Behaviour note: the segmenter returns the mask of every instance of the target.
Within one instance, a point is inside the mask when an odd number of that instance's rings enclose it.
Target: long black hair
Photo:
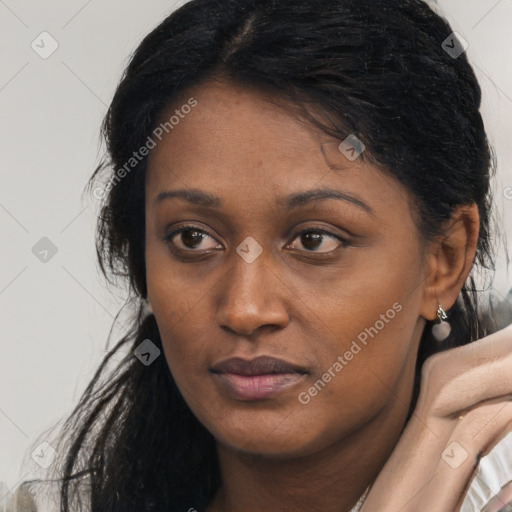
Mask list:
[[[144,315],[143,300],[147,295],[145,272],[145,214],[144,193],[146,157],[127,167],[136,150],[144,146],[159,124],[163,111],[179,97],[186,97],[187,89],[219,76],[241,85],[271,92],[272,100],[322,112],[331,120],[323,124],[316,115],[310,120],[341,140],[354,133],[366,146],[365,157],[406,186],[414,198],[414,213],[420,234],[426,241],[437,236],[457,205],[476,203],[480,214],[480,230],[473,270],[449,315],[452,335],[440,345],[431,335],[432,322],[427,322],[419,348],[411,412],[419,394],[419,376],[424,360],[435,352],[471,342],[487,334],[478,314],[475,272],[493,267],[490,178],[496,165],[480,114],[481,90],[465,53],[450,51],[461,47],[447,21],[421,0],[192,0],[171,14],[144,39],[133,54],[116,91],[101,128],[108,152],[88,183],[90,189],[106,183],[97,226],[97,253],[101,269],[112,283],[121,277],[130,287],[129,303],[134,307],[129,328],[107,356],[62,429],[63,448],[59,465],[61,512],[78,510],[78,496],[87,498],[87,510],[94,512],[166,512],[203,511],[221,484],[215,443],[211,434],[196,420],[178,390],[163,356],[147,367],[132,352],[148,338],[162,351],[161,340],[154,315]],[[117,354],[122,354],[113,371],[107,371],[108,363]]]

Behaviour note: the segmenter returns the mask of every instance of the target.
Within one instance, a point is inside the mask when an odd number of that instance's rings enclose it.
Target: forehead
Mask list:
[[[351,160],[339,147],[341,141],[331,136],[291,110],[276,97],[227,82],[213,82],[190,89],[164,111],[160,119],[162,123],[173,121],[163,132],[162,139],[149,154],[146,184],[147,199],[151,201],[164,189],[175,188],[205,189],[218,196],[238,197],[241,203],[266,203],[273,198],[294,192],[299,192],[320,186],[344,190],[364,197],[378,209],[385,210],[393,202],[395,209],[408,208],[408,194],[398,181],[365,160],[358,158]],[[193,109],[183,107],[195,102]]]

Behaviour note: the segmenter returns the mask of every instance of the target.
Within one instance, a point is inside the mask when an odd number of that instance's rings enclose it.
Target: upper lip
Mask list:
[[[212,367],[211,371],[215,373],[229,373],[243,375],[261,375],[277,373],[307,373],[306,369],[278,358],[267,356],[260,356],[250,360],[246,360],[239,357],[230,358],[222,361]]]

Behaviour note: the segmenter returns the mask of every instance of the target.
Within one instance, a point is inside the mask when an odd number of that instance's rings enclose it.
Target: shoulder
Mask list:
[[[2,482],[0,482],[1,495],[0,498],[0,511],[5,512],[38,512],[36,501],[36,492],[35,492],[31,481],[25,481],[20,484],[12,491]]]
[[[511,432],[493,448],[489,454],[481,459],[477,472],[467,493],[460,512],[473,512],[476,510],[481,510],[491,503],[491,507],[485,509],[494,512],[498,512],[504,508],[507,504],[512,505],[512,432]],[[505,510],[512,510],[512,508]]]
[[[21,483],[10,490],[6,485],[0,482],[0,512],[54,512],[60,509],[60,486],[58,481],[34,478],[29,480],[23,480]]]

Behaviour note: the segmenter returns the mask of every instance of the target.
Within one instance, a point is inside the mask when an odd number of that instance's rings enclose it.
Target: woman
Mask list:
[[[134,54],[113,99],[103,125],[109,155],[90,180],[91,189],[105,200],[98,224],[98,254],[103,272],[128,279],[136,312],[130,330],[106,358],[65,427],[54,476],[61,480],[61,510],[122,511],[377,511],[459,511],[479,461],[511,429],[511,327],[488,336],[479,317],[474,273],[492,266],[489,182],[494,164],[479,111],[481,91],[462,47],[448,24],[421,0],[319,0],[315,2],[193,0],[174,12],[146,37]],[[109,360],[130,347],[113,373],[106,371]],[[106,189],[93,187],[105,176]]]

